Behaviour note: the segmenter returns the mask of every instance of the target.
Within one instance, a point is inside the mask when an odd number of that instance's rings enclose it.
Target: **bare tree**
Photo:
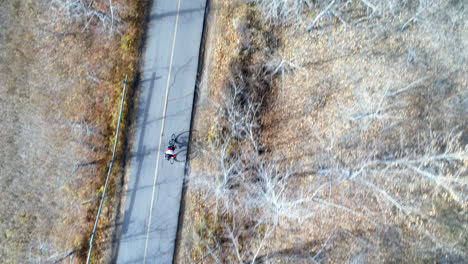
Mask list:
[[[86,31],[93,22],[98,21],[102,27],[102,31],[108,31],[111,37],[115,32],[121,35],[119,28],[119,24],[122,22],[118,13],[111,0],[107,1],[108,11],[98,10],[92,7],[96,2],[93,0],[88,1],[84,0],[53,0],[49,3],[52,16],[55,20],[60,20],[60,18],[63,14],[71,23],[84,23],[82,31]],[[106,0],[96,1],[99,2]]]
[[[311,8],[313,1],[309,0],[249,0],[259,6],[267,20],[274,25],[278,25],[283,23],[296,22],[300,22],[304,11]]]

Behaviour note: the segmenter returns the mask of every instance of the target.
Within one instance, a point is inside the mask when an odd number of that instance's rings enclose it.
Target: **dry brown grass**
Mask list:
[[[0,143],[2,147],[0,155],[0,195],[2,202],[0,206],[0,257],[3,263],[35,263],[54,262],[74,251],[74,263],[82,262],[87,250],[89,238],[106,173],[115,131],[122,86],[120,82],[128,73],[131,83],[135,76],[143,17],[144,1],[133,1],[129,4],[122,1],[112,1],[120,11],[122,36],[118,35],[109,36],[107,31],[103,32],[100,24],[93,22],[84,32],[82,22],[63,19],[54,21],[48,1],[14,1],[0,2],[2,31],[0,35],[0,76],[2,80],[0,106]],[[116,193],[119,189],[121,173],[117,164],[112,180],[108,198],[101,220],[97,241],[97,253],[94,262],[107,262],[109,256],[106,250],[110,247],[117,199]],[[107,12],[107,1],[94,1],[96,10]]]
[[[304,263],[315,262],[338,263],[418,263],[437,262],[462,263],[467,260],[467,200],[468,130],[467,55],[464,51],[468,46],[466,17],[468,7],[462,1],[420,1],[423,11],[416,1],[375,1],[380,9],[377,16],[361,1],[350,1],[332,14],[327,13],[310,33],[304,32],[327,3],[319,1],[309,9],[303,9],[299,18],[280,23],[265,19],[268,13],[254,5],[246,5],[241,1],[229,4],[214,1],[207,46],[206,64],[200,88],[194,122],[195,142],[199,153],[191,162],[182,240],[177,261],[184,263],[244,262],[253,260],[256,250],[260,247],[256,261],[271,263]],[[294,166],[294,176],[287,178],[286,188],[281,197],[288,201],[303,197],[305,201],[281,217],[277,226],[264,221],[268,207],[252,207],[251,192],[263,181],[249,177],[252,167],[246,167],[244,181],[223,191],[226,197],[219,199],[220,186],[212,183],[224,171],[212,160],[219,156],[222,139],[231,133],[223,109],[233,79],[237,82],[240,75],[250,88],[265,95],[260,117],[260,159],[273,161],[283,170]],[[234,153],[251,152],[244,141],[229,142],[227,154],[232,157]],[[236,240],[230,236],[236,222],[238,231]],[[417,19],[407,24],[417,13]]]

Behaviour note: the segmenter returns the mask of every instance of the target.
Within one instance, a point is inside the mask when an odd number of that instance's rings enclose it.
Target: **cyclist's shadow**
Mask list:
[[[179,149],[180,150],[176,153],[176,157],[173,159],[177,162],[184,162],[190,159],[194,155],[188,155],[190,136],[190,131],[185,131],[187,132],[183,132],[176,136],[175,141],[176,144]]]
[[[188,148],[189,142],[190,131],[186,131],[188,132],[183,132],[176,136],[175,141],[175,142],[181,149],[185,148],[186,149]]]

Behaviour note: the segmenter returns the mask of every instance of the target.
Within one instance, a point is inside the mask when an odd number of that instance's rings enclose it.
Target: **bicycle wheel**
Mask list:
[[[175,145],[176,141],[176,135],[174,134],[173,133],[169,142],[169,145]]]

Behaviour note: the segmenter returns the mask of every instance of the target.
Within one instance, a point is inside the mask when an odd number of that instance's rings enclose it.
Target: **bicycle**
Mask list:
[[[176,140],[176,135],[174,134],[172,134],[171,138],[168,143],[171,147],[171,145],[175,146]]]

